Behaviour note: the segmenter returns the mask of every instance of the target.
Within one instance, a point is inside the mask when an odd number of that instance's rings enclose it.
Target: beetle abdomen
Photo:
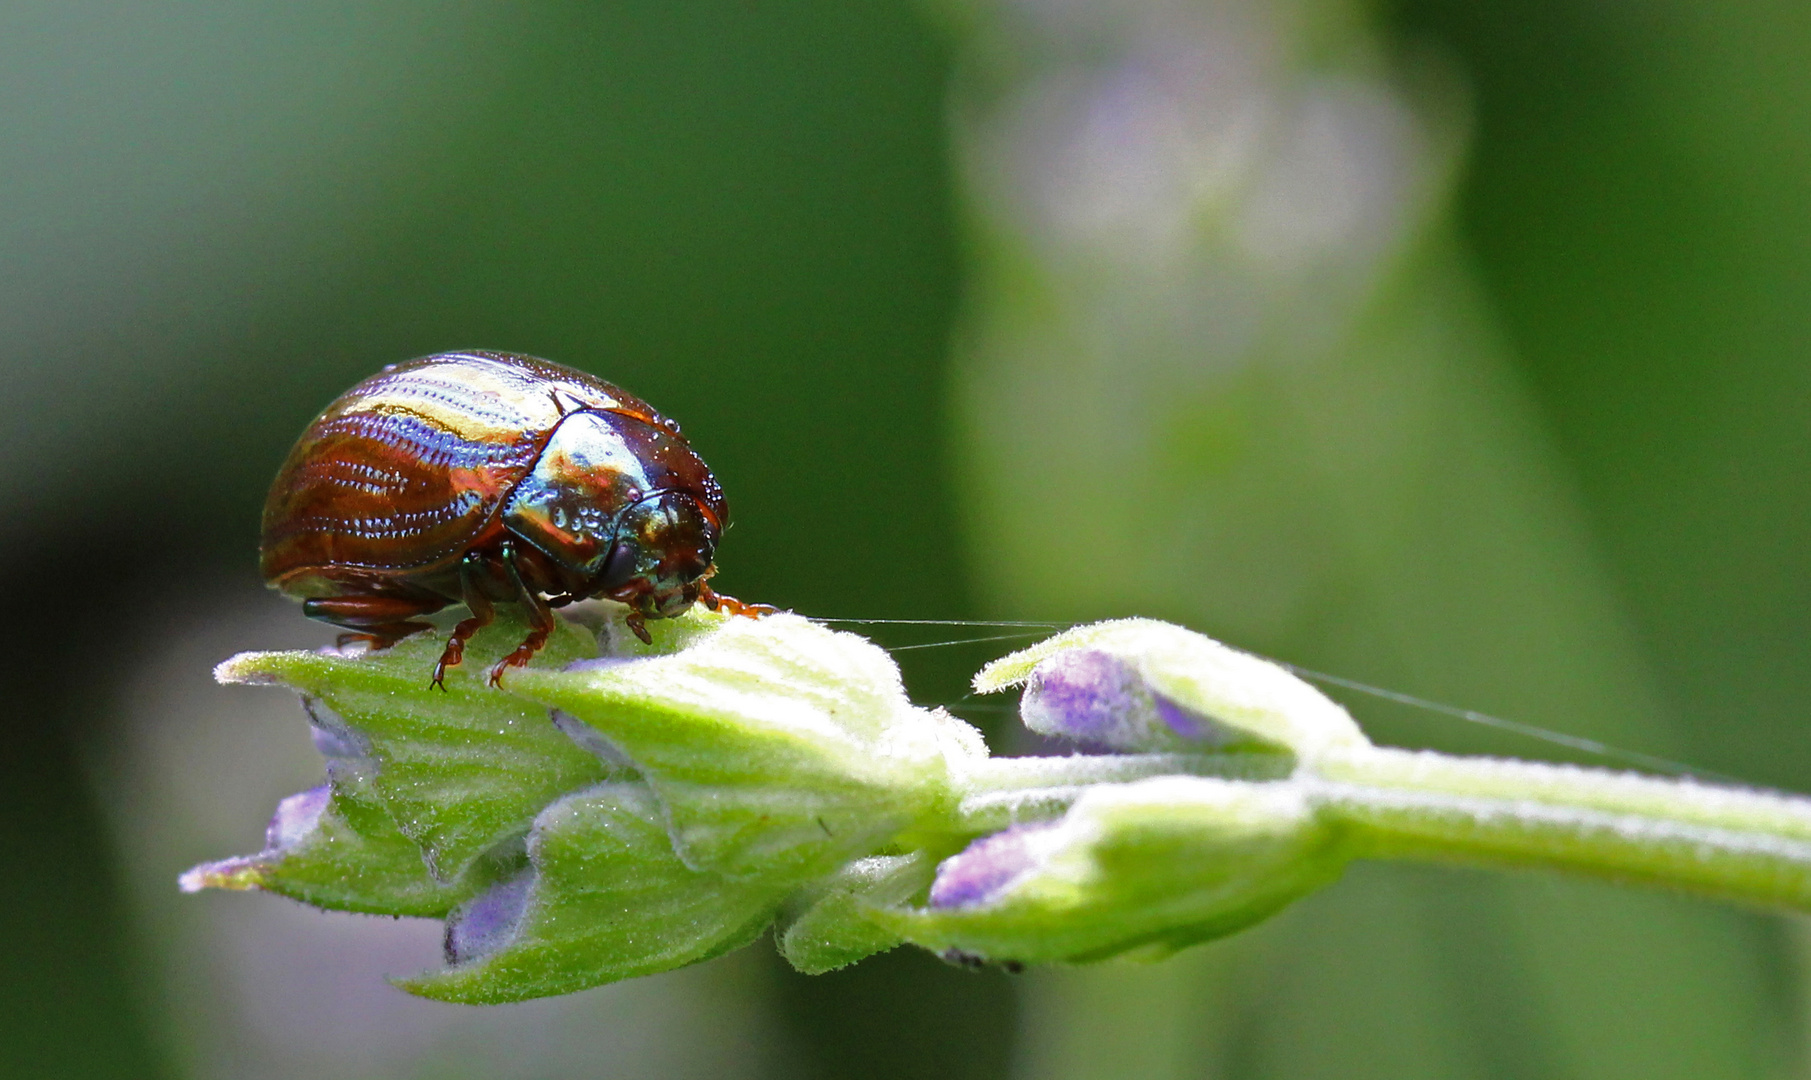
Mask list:
[[[304,434],[283,467],[264,512],[263,569],[266,579],[279,586],[319,571],[381,575],[425,571],[451,563],[498,527],[495,514],[503,497],[530,468],[542,442],[539,432],[510,423],[506,402],[464,402],[418,392],[440,389],[430,383],[402,395],[393,383],[383,395],[347,394]],[[439,407],[409,408],[409,397],[426,398]]]

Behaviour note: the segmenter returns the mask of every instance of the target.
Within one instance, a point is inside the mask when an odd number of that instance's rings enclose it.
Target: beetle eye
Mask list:
[[[614,588],[627,582],[635,573],[637,561],[634,545],[626,541],[619,541],[614,546],[602,564],[595,587],[600,590]]]

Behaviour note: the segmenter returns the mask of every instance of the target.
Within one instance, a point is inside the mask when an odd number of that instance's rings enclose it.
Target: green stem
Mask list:
[[[1350,830],[1356,855],[1562,870],[1618,881],[1671,887],[1733,901],[1811,911],[1811,798],[1552,764],[1367,748],[1319,758],[1300,775],[1323,810]]]
[[[1017,822],[1043,820],[1060,816],[1088,786],[1105,783],[1124,783],[1157,776],[1182,774],[1244,780],[1278,780],[1288,777],[1295,768],[1295,758],[1285,754],[1248,753],[1226,754],[1170,754],[1154,753],[990,758],[974,762],[953,783],[961,794],[951,831],[966,835],[979,835],[1005,828]]]

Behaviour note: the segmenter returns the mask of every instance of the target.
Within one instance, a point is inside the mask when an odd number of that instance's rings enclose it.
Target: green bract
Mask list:
[[[428,635],[418,635],[375,657],[303,652],[243,654],[219,666],[215,676],[224,682],[285,684],[306,696],[319,743],[334,756],[352,756],[364,781],[357,785],[329,772],[340,804],[349,802],[355,787],[363,787],[385,807],[395,828],[417,845],[427,872],[440,882],[458,881],[480,857],[510,837],[521,837],[540,810],[558,796],[606,779],[610,769],[547,722],[546,710],[512,695],[493,692],[484,682],[485,667],[505,652],[504,642],[521,627],[513,626],[486,636],[446,680],[446,691],[429,690],[423,673],[431,670],[440,646]],[[560,664],[597,654],[595,638],[580,627],[563,623],[548,644],[542,663]]]
[[[488,1003],[570,992],[613,980],[658,972],[702,960],[750,943],[767,927],[785,890],[782,884],[755,879],[738,881],[688,868],[675,855],[659,803],[644,784],[631,781],[604,784],[558,800],[539,816],[527,840],[529,868],[499,882],[452,913],[447,933],[450,970],[401,981],[403,987],[425,996],[471,1003]]]
[[[988,666],[975,680],[982,691],[1025,684],[1024,717],[1044,733],[1122,752],[995,759],[966,723],[910,704],[890,657],[868,641],[786,614],[756,620],[701,612],[649,623],[653,644],[639,642],[610,604],[577,607],[533,664],[489,688],[482,674],[525,629],[506,617],[477,637],[441,692],[427,684],[441,642],[423,634],[380,653],[246,653],[219,666],[221,681],[284,685],[299,692],[326,762],[327,784],[282,801],[258,854],[194,867],[183,888],[264,889],[327,908],[446,919],[447,967],[398,980],[412,993],[479,1004],[555,994],[696,962],[748,943],[772,926],[781,952],[800,971],[824,972],[909,940],[960,962],[1082,962],[1117,956],[1153,958],[1248,925],[1336,877],[1350,857],[1435,859],[1556,868],[1802,910],[1811,909],[1811,800],[1553,765],[1416,754],[1372,746],[1342,709],[1283,669],[1177,627],[1137,619],[1078,628]]]
[[[791,614],[760,619],[729,618],[679,652],[627,662],[608,657],[561,672],[527,671],[509,681],[512,692],[575,717],[595,730],[641,775],[661,800],[680,858],[698,870],[803,884],[874,850],[913,826],[936,828],[951,810],[950,760],[986,755],[974,730],[944,714],[918,709],[907,700],[895,666],[884,651],[856,635],[834,632]]]
[[[782,955],[799,971],[812,975],[834,970],[893,947],[906,938],[878,917],[881,910],[905,904],[926,891],[936,867],[936,860],[923,851],[894,856],[878,856],[857,860],[796,895],[783,915],[777,941]]]

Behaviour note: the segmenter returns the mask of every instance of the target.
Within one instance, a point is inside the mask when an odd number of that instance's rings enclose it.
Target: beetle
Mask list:
[[[715,594],[707,584],[729,512],[720,485],[674,423],[637,397],[588,374],[530,356],[472,350],[432,355],[387,367],[337,398],[303,433],[276,476],[262,514],[261,568],[267,585],[303,602],[304,614],[351,631],[341,637],[383,648],[432,626],[420,618],[455,603],[467,607],[433,669],[432,684],[444,690],[445,671],[461,662],[467,640],[494,618],[496,602],[519,602],[528,611],[531,633],[488,672],[494,687],[508,668],[528,664],[555,627],[551,609],[583,598],[606,597],[629,606],[628,625],[643,642],[652,642],[643,620],[678,616],[696,602],[750,616],[773,610]]]

